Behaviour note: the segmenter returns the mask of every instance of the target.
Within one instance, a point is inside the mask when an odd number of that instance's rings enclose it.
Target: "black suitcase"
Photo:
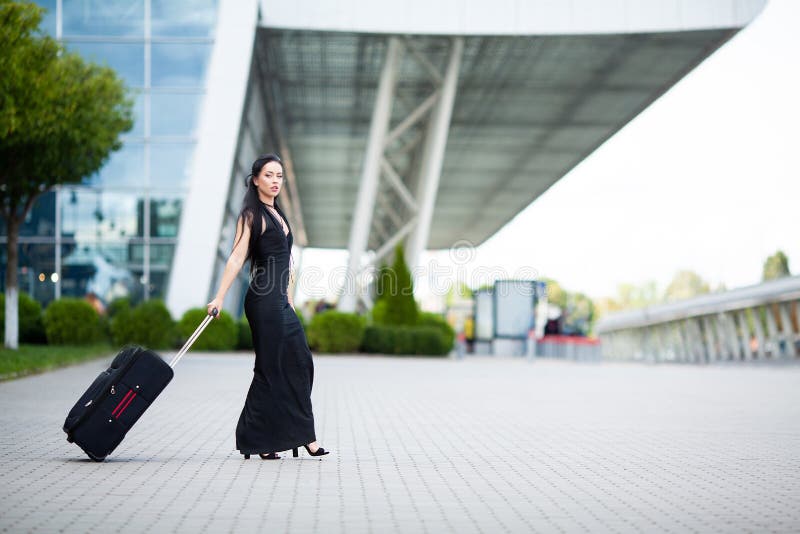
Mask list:
[[[129,346],[122,349],[114,359],[108,369],[100,373],[70,411],[62,428],[67,434],[67,441],[76,443],[93,461],[102,461],[119,445],[127,433],[174,377],[173,368],[188,350],[216,313],[214,308],[213,314],[206,317],[168,365],[156,352],[137,346]]]

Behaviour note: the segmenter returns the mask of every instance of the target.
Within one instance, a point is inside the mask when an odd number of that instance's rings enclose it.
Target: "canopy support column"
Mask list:
[[[370,125],[369,135],[356,204],[350,230],[348,263],[344,283],[337,307],[340,311],[355,312],[356,302],[360,286],[358,282],[362,258],[366,251],[379,182],[379,176],[386,138],[388,132],[393,104],[398,68],[400,61],[401,44],[397,37],[389,38],[387,54],[379,82],[375,105]]]
[[[412,275],[420,260],[422,251],[426,248],[430,232],[430,228],[443,162],[455,97],[464,43],[462,37],[455,37],[452,43],[449,61],[442,84],[440,97],[433,111],[425,141],[420,179],[421,181],[417,200],[419,208],[416,225],[409,239],[406,258]]]

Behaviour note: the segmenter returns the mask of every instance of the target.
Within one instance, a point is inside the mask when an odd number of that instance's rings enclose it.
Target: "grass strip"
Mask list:
[[[79,346],[61,345],[44,345],[20,344],[18,351],[0,347],[0,381],[4,381],[51,370],[68,365],[82,362],[101,357],[111,356],[113,350],[109,343],[96,344]]]

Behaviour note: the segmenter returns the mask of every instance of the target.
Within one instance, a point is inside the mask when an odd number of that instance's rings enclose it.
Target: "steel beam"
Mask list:
[[[392,144],[410,128],[422,119],[425,115],[436,103],[440,95],[438,90],[432,93],[423,103],[418,106],[399,124],[388,133],[385,142],[385,148],[387,148]]]
[[[390,252],[398,242],[408,234],[416,223],[416,218],[412,217],[409,221],[389,238],[384,243],[376,252],[375,255],[368,264],[363,267],[362,270],[366,269],[370,265],[374,265]]]
[[[420,259],[421,253],[427,245],[432,217],[440,178],[457,85],[464,44],[463,38],[455,37],[452,41],[449,61],[441,88],[441,95],[435,108],[432,112],[426,137],[420,177],[421,182],[419,203],[418,222],[409,239],[407,260],[410,270],[414,271]]]
[[[338,309],[345,312],[354,312],[356,307],[356,294],[360,292],[356,277],[360,271],[362,257],[366,250],[379,181],[380,168],[393,105],[401,52],[401,43],[397,37],[389,37],[386,59],[381,74],[373,113],[370,126],[369,135],[356,204],[350,230],[348,263],[345,282],[338,303]]]
[[[383,158],[381,161],[381,167],[389,183],[408,207],[410,210],[415,211],[418,209],[418,204],[403,182],[402,178],[392,166],[387,159]]]
[[[407,48],[411,53],[412,57],[427,71],[433,82],[437,86],[442,84],[443,80],[442,76],[432,63],[428,59],[425,55],[420,52],[412,39],[406,37],[405,44]]]

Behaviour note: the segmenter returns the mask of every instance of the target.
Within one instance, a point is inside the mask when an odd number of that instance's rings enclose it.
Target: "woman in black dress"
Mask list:
[[[209,315],[214,307],[221,311],[226,292],[246,261],[250,260],[250,284],[244,301],[244,311],[251,329],[255,353],[254,375],[236,429],[236,448],[247,458],[256,453],[265,459],[280,459],[276,452],[291,449],[296,458],[299,446],[304,446],[310,455],[319,456],[329,453],[317,444],[310,396],[314,370],[311,352],[288,290],[293,237],[287,220],[276,200],[283,186],[283,165],[277,155],[269,154],[256,159],[247,180],[247,190],[238,220],[234,246],[225,268],[218,292],[208,306]]]

